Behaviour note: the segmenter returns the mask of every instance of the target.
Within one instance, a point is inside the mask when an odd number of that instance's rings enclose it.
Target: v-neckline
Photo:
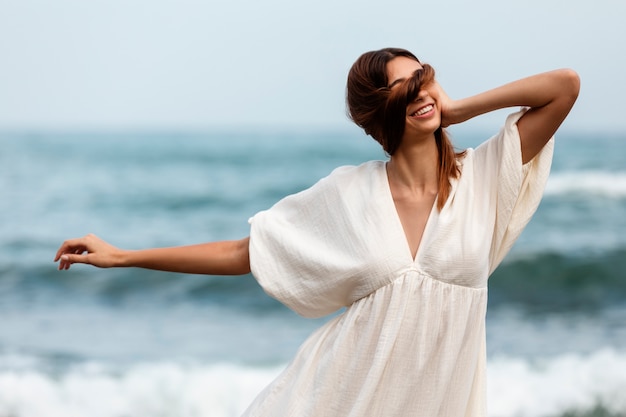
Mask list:
[[[382,168],[383,186],[386,192],[386,199],[388,208],[387,211],[391,211],[393,214],[395,226],[398,235],[402,237],[404,250],[413,264],[418,263],[425,241],[427,240],[428,234],[433,218],[437,216],[437,196],[432,205],[424,226],[422,233],[415,255],[413,255],[410,243],[407,235],[404,229],[400,215],[395,204],[387,169],[387,162],[382,162]]]

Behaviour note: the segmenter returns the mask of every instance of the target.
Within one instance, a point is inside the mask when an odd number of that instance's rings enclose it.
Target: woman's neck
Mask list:
[[[387,165],[387,169],[389,180],[395,185],[413,193],[424,194],[436,194],[438,191],[438,151],[435,139],[433,134],[432,140],[428,140],[402,146],[392,155]]]

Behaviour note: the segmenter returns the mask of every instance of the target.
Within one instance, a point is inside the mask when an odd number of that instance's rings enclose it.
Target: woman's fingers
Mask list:
[[[90,264],[90,254],[84,254],[63,254],[60,259],[59,270],[68,270],[73,263],[79,263]]]
[[[77,256],[83,256],[82,254],[87,250],[87,246],[85,241],[87,237],[82,237],[84,238],[71,239],[64,242],[58,250],[55,256],[54,261],[59,261],[59,270],[67,270],[72,263],[77,263],[81,260],[74,257]]]
[[[61,246],[56,253],[54,261],[58,261],[62,254],[69,253],[76,253],[78,250],[81,253],[87,250],[86,240],[88,236],[84,236],[86,237],[66,240]]]
[[[109,245],[94,235],[90,234],[80,238],[65,240],[57,252],[54,261],[59,261],[59,270],[68,270],[72,264],[77,263],[91,264],[95,266],[104,267],[111,266],[111,253],[115,248]]]

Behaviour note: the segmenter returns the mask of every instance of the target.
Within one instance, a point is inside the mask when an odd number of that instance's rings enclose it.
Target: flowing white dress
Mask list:
[[[442,210],[432,209],[415,260],[411,253],[391,195],[384,161],[374,161],[358,166],[341,167],[309,189],[281,200],[269,210],[258,213],[251,219],[250,258],[252,273],[266,292],[303,316],[319,317],[346,307],[345,311],[314,332],[303,344],[294,360],[253,402],[243,416],[253,417],[360,417],[385,416],[454,417],[486,415],[486,348],[485,321],[488,277],[501,261],[534,213],[540,201],[551,165],[553,140],[530,162],[522,166],[520,143],[516,122],[524,112],[520,111],[509,116],[500,132],[474,150],[470,149],[461,161],[462,175],[452,183],[451,194]]]

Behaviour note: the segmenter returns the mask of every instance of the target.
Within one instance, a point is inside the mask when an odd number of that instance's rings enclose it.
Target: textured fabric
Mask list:
[[[300,417],[485,416],[486,351],[485,324],[488,276],[502,260],[538,206],[551,164],[553,141],[549,142],[537,157],[523,167],[516,121],[524,112],[520,111],[508,117],[504,127],[498,134],[474,150],[470,148],[461,162],[462,176],[452,183],[451,194],[442,210],[432,209],[416,257],[412,257],[390,190],[384,161],[374,161],[355,167],[341,167],[309,189],[281,200],[269,210],[258,213],[251,220],[250,258],[252,272],[266,292],[303,316],[319,317],[346,307],[345,311],[327,323],[306,340],[295,358],[278,378],[259,395],[244,415],[251,417],[295,416]]]

